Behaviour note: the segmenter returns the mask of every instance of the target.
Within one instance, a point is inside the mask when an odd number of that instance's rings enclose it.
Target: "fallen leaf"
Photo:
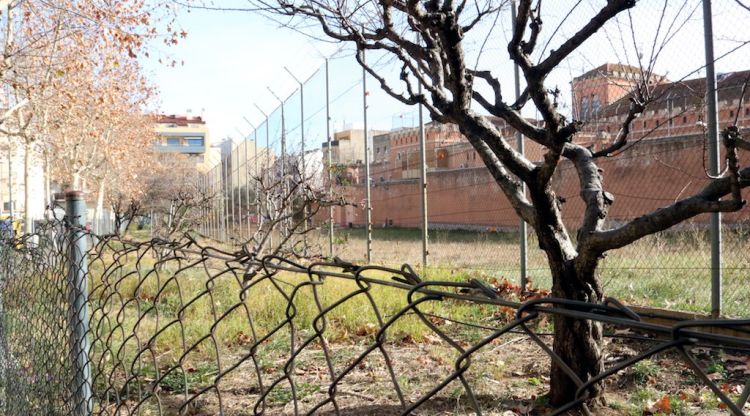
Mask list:
[[[671,403],[670,399],[668,395],[664,395],[661,399],[647,406],[645,413],[649,414],[662,413],[671,414]]]
[[[375,325],[371,323],[367,323],[365,324],[359,325],[355,330],[355,335],[360,336],[366,336],[371,335],[377,332],[379,328]]]

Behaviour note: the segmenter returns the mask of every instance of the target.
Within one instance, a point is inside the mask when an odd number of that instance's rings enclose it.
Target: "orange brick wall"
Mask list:
[[[704,149],[701,137],[680,140],[668,139],[642,143],[618,157],[600,160],[599,165],[604,171],[606,190],[615,196],[615,202],[610,211],[609,220],[622,222],[670,204],[701,189],[708,181],[703,168]],[[511,229],[517,226],[518,220],[509,203],[484,167],[438,171],[428,173],[428,208],[430,225],[437,228]],[[388,225],[404,227],[418,227],[421,219],[421,211],[418,179],[373,184],[372,190],[373,225],[377,227]],[[563,162],[552,182],[559,196],[564,197],[563,216],[572,229],[580,222],[584,207],[580,199],[578,178],[569,163]],[[336,223],[340,226],[364,226],[364,186],[361,184],[344,189],[350,201],[355,201],[361,206],[336,209]],[[746,207],[741,212],[724,214],[724,221],[729,222],[750,219],[750,210]],[[750,152],[741,152],[740,157],[745,166],[750,160]],[[750,199],[750,191],[744,190],[745,199]],[[706,221],[707,215],[694,220]]]

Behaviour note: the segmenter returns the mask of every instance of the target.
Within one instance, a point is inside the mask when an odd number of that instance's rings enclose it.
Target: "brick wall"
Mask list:
[[[617,157],[600,160],[599,165],[604,171],[605,189],[615,196],[615,203],[611,208],[609,217],[611,221],[622,222],[670,204],[676,200],[696,192],[706,184],[708,179],[704,171],[704,148],[702,135],[680,139],[671,138],[643,142]],[[517,226],[518,220],[509,203],[484,167],[469,168],[428,172],[428,208],[430,225],[438,228],[497,229],[511,229]],[[418,178],[387,182],[374,182],[372,189],[373,225],[377,227],[388,225],[404,227],[419,227],[421,212]],[[563,216],[572,228],[580,222],[584,207],[579,197],[579,183],[575,171],[568,162],[563,162],[552,182],[559,196],[564,197]],[[340,226],[364,226],[363,204],[364,200],[364,185],[360,184],[342,189],[350,200],[359,203],[360,207],[337,208],[336,223]],[[725,222],[747,220],[750,216],[746,207],[741,212],[724,214]],[[741,152],[740,157],[745,164],[750,160],[750,152]],[[693,220],[699,222],[708,221],[705,215]],[[745,189],[744,197],[750,200],[750,191]]]

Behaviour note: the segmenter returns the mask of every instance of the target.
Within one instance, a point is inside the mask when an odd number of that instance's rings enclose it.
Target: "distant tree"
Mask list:
[[[455,124],[474,148],[518,215],[531,226],[547,259],[553,280],[552,295],[564,299],[600,303],[605,295],[596,271],[600,261],[608,251],[626,246],[646,236],[669,228],[702,213],[738,211],[743,205],[739,189],[750,186],[750,168],[740,169],[737,163],[728,163],[728,172],[722,177],[713,179],[702,190],[655,211],[621,224],[607,222],[608,212],[614,201],[613,195],[605,190],[602,171],[597,164],[598,159],[613,156],[627,144],[632,123],[654,99],[652,84],[653,66],[661,45],[656,44],[648,62],[640,62],[641,76],[633,89],[630,109],[609,148],[595,152],[574,142],[574,136],[583,128],[584,123],[566,118],[558,107],[559,91],[545,84],[549,74],[607,23],[637,5],[635,0],[607,0],[600,6],[590,5],[592,10],[567,37],[554,42],[561,34],[555,29],[547,44],[540,42],[542,30],[542,1],[518,0],[517,13],[506,47],[510,61],[520,68],[523,86],[519,99],[509,99],[491,68],[476,68],[480,61],[468,61],[465,40],[469,33],[492,30],[497,12],[509,2],[423,1],[387,0],[371,1],[296,0],[252,1],[254,8],[305,30],[313,23],[322,30],[324,37],[356,47],[356,60],[389,96],[409,105],[423,104],[435,121]],[[596,324],[557,315],[554,320],[554,350],[581,380],[587,380],[603,371],[602,328]],[[562,200],[552,187],[552,178],[563,160],[570,161],[578,176],[581,198],[586,207],[574,238],[561,213]],[[503,120],[546,151],[542,162],[535,163],[519,153],[486,117],[487,113]],[[576,388],[559,364],[552,362],[550,399],[553,404],[566,403],[574,399]],[[397,80],[379,69],[383,61],[394,63],[401,69]],[[736,162],[737,138],[725,140],[727,157]],[[541,123],[530,122],[520,112],[528,105],[541,117]],[[589,403],[597,402],[603,389],[601,382],[589,390]],[[366,50],[379,58],[377,65],[364,58]],[[663,26],[680,27],[680,22],[666,21]],[[491,40],[490,33],[472,38]]]
[[[100,123],[93,124],[85,122],[85,117],[95,117],[118,106],[121,111],[123,100],[107,99],[123,91],[133,92],[132,86],[140,87],[137,66],[132,65],[137,54],[149,54],[146,46],[150,40],[162,35],[166,44],[174,44],[186,34],[172,25],[174,15],[172,3],[166,0],[143,2],[80,2],[72,0],[9,0],[2,3],[3,29],[0,33],[2,56],[0,60],[0,81],[11,109],[0,121],[0,131],[13,140],[20,141],[24,150],[25,218],[26,232],[31,231],[31,217],[28,213],[31,206],[30,169],[34,159],[44,155],[46,161],[50,161],[51,147],[58,144],[54,136],[65,125],[89,128],[82,136],[87,137],[93,128],[99,128],[97,135],[104,136],[111,130]],[[108,84],[110,90],[105,93],[99,78],[105,78],[113,67],[119,69],[119,84]],[[72,184],[80,190],[82,175],[74,173]],[[63,106],[81,111],[59,111]],[[90,164],[79,164],[79,169],[87,170]],[[137,114],[143,110],[129,108]],[[60,158],[52,158],[51,162],[59,162]],[[67,182],[67,178],[57,178],[62,182]],[[135,100],[127,99],[131,105]]]
[[[171,241],[179,238],[182,234],[196,230],[203,221],[205,211],[211,208],[215,200],[219,195],[203,187],[201,183],[202,173],[197,170],[194,162],[184,155],[175,155],[171,154],[160,157],[160,164],[152,170],[145,179],[145,189],[141,205],[144,210],[148,210],[156,214],[157,222],[152,217],[152,225],[155,237]]]
[[[320,257],[321,250],[306,236],[319,229],[313,223],[313,219],[324,209],[331,206],[341,206],[347,204],[343,199],[329,194],[324,182],[322,165],[311,167],[312,163],[303,165],[301,157],[288,157],[284,176],[269,173],[280,169],[267,170],[264,174],[252,178],[251,188],[256,188],[259,196],[259,213],[255,231],[244,244],[246,250],[257,258],[262,258],[269,255],[280,255],[290,258],[303,258]]]

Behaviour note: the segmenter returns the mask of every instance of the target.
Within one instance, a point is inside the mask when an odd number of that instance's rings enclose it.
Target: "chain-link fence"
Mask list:
[[[69,195],[67,222],[52,223],[37,233],[0,244],[0,408],[5,415],[238,414],[454,414],[509,411],[524,414],[504,398],[514,374],[498,356],[509,349],[507,360],[521,358],[514,345],[525,339],[534,363],[544,356],[565,369],[577,391],[575,399],[560,407],[537,403],[538,409],[561,414],[585,401],[592,385],[670,351],[691,385],[705,385],[723,403],[719,406],[741,416],[750,392],[747,371],[727,368],[717,380],[714,359],[728,360],[713,349],[747,352],[750,320],[682,321],[669,326],[642,321],[639,315],[612,299],[600,305],[546,298],[544,291],[527,292],[507,282],[459,279],[424,280],[408,265],[398,269],[339,262],[300,264],[278,257],[254,258],[251,253],[222,251],[187,236],[180,241],[127,242],[116,236],[94,238],[81,227],[82,195]],[[608,336],[633,343],[595,379],[580,380],[549,347],[548,320],[556,316],[606,323]],[[526,368],[520,379],[533,388],[547,388],[548,378],[529,376]],[[615,342],[606,351],[624,351]]]
[[[287,159],[307,161],[309,174],[331,185],[331,192],[343,196],[354,205],[334,208],[316,217],[324,253],[354,260],[370,259],[381,264],[422,263],[424,258],[435,276],[460,271],[473,276],[486,274],[549,287],[551,280],[545,256],[530,230],[526,232],[476,152],[454,126],[425,121],[422,134],[417,109],[388,98],[371,76],[364,76],[350,53],[342,52],[301,82],[291,73],[299,87],[224,158],[224,162],[208,174],[207,183],[224,195],[208,218],[218,218],[204,227],[206,234],[227,242],[244,241],[260,214],[251,179],[274,165],[287,166]],[[621,224],[697,192],[724,169],[720,154],[711,149],[717,129],[736,124],[744,132],[750,116],[746,89],[750,76],[744,33],[750,15],[740,2],[714,3],[713,24],[714,65],[716,70],[718,127],[708,126],[707,63],[703,48],[707,35],[701,0],[641,5],[613,19],[552,71],[546,84],[555,90],[556,103],[562,114],[585,123],[574,140],[604,154],[597,160],[604,173],[604,187],[614,199],[607,224]],[[722,293],[722,314],[737,315],[747,314],[750,262],[747,232],[748,207],[721,217],[721,227],[710,228],[710,215],[697,216],[678,227],[641,240],[632,245],[609,253],[599,269],[607,292],[635,303],[703,312],[717,312],[711,293]],[[511,7],[501,7],[485,37],[464,39],[468,53],[479,67],[491,67],[506,91],[513,92],[514,68],[504,48],[494,49],[488,45],[506,45],[512,29]],[[535,53],[541,58],[559,41],[568,37],[589,20],[599,7],[585,2],[556,2],[543,5],[541,17],[549,31],[542,31]],[[582,219],[583,206],[574,169],[563,162],[553,182],[571,235]],[[542,161],[543,149],[529,140],[516,141],[516,131],[500,119],[495,126],[534,163]],[[617,138],[634,101],[647,104],[630,126],[626,144]],[[386,77],[399,73],[391,62],[373,53],[373,67]],[[423,243],[422,223],[428,223],[427,243]],[[522,114],[538,124],[536,113]],[[421,200],[426,187],[425,206]]]

